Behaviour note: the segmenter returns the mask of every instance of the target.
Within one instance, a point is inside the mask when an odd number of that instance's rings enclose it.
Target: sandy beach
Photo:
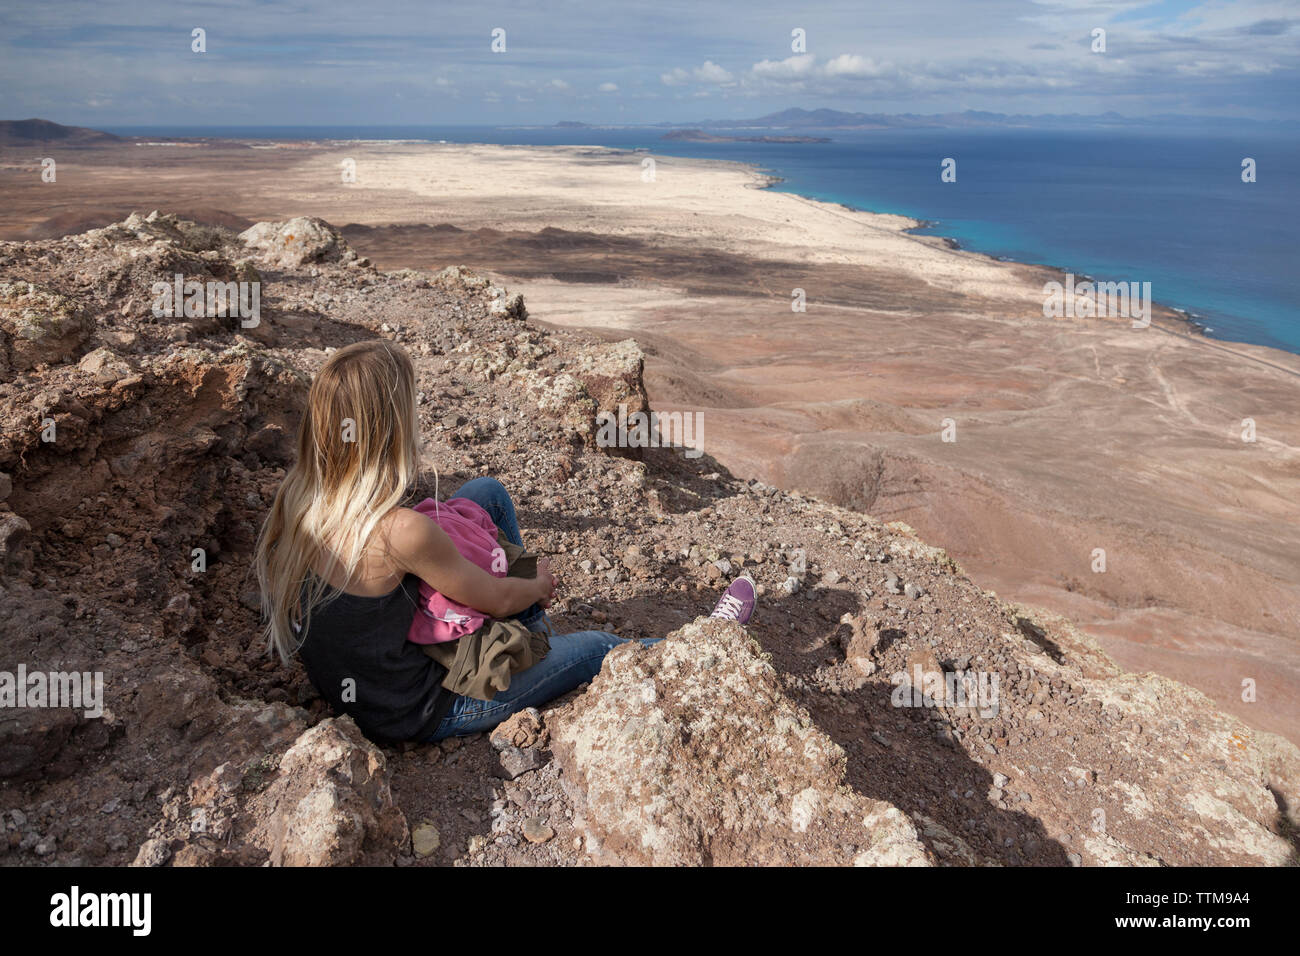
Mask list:
[[[438,269],[455,262],[497,274],[525,297],[531,321],[637,339],[647,354],[647,386],[655,408],[704,412],[704,451],[735,474],[809,492],[915,529],[928,543],[945,548],[985,589],[1066,615],[1126,668],[1160,673],[1197,687],[1245,722],[1300,742],[1300,356],[1200,338],[1169,311],[1157,310],[1150,328],[1134,329],[1127,319],[1043,318],[1043,284],[1059,275],[1042,267],[1000,262],[904,231],[915,223],[900,217],[859,212],[767,189],[759,172],[735,164],[654,156],[654,178],[646,178],[645,154],[585,147],[348,144],[123,146],[67,151],[56,184],[41,184],[33,150],[0,150],[0,238],[25,239],[67,234],[155,208],[234,226],[301,215],[326,218],[380,268]],[[342,182],[343,161],[355,161],[356,183]],[[791,311],[796,288],[804,290],[806,312]],[[1241,440],[1246,419],[1253,421],[1256,441]]]

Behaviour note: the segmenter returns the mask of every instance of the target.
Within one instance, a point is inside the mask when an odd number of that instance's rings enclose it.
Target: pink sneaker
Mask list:
[[[747,574],[742,574],[733,581],[709,617],[733,620],[744,626],[749,622],[755,609],[757,596],[755,581]]]

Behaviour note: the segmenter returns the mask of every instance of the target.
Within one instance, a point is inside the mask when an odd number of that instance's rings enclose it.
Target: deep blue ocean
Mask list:
[[[1186,311],[1214,337],[1300,351],[1300,132],[1174,129],[825,131],[833,142],[819,144],[696,143],[661,140],[662,128],[633,128],[405,127],[122,127],[110,132],[153,139],[189,136],[296,139],[415,139],[531,145],[577,144],[649,149],[662,154],[735,160],[755,164],[784,180],[775,188],[860,209],[904,214],[927,222],[924,231],[955,238],[963,247],[1019,261],[1045,264],[1106,280],[1151,282],[1155,301]],[[942,183],[939,164],[948,156],[956,160],[957,182]],[[1243,157],[1255,159],[1257,182],[1246,184],[1241,178]]]

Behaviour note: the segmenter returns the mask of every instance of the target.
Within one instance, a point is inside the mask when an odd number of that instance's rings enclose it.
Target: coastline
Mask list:
[[[351,146],[475,146],[490,147],[507,145],[475,140],[456,141],[425,139],[370,139],[366,138],[258,139],[247,137],[196,137],[177,137],[180,142],[214,144],[236,143],[253,148],[330,148]],[[1179,322],[1184,333],[1233,345],[1257,346],[1248,341],[1214,335],[1213,317],[1190,307],[1166,305],[1157,300],[1151,306],[1161,308],[1165,320]],[[1096,276],[1050,261],[1031,257],[1017,258],[984,251],[962,243],[959,239],[939,233],[923,234],[943,240],[951,250],[984,256],[995,262],[1013,263],[1047,270],[1060,275],[1072,274],[1081,281],[1096,281]],[[879,216],[903,217],[914,223],[907,231],[943,226],[943,220],[919,218],[903,213],[892,213],[840,201],[825,200],[813,195],[790,190],[788,194],[807,200],[834,205],[848,212]],[[746,160],[717,157],[691,157],[677,156],[673,158],[727,163],[753,170],[757,180],[751,188],[769,189],[789,181],[786,177],[774,173],[760,163]],[[585,144],[555,144],[549,145],[513,144],[508,148],[572,148],[655,155],[655,146],[633,148]],[[539,129],[535,127],[500,127],[499,129]]]
[[[898,231],[922,241],[938,241],[951,251],[980,257],[992,263],[1025,266],[1059,278],[1071,273],[1082,281],[1095,281],[1095,276],[1050,262],[1015,258],[986,252],[963,244],[957,238],[936,233],[920,233],[915,231],[942,226],[943,220],[923,219],[899,213],[890,213],[792,191],[782,191],[773,189],[788,180],[756,162],[714,157],[684,157],[663,155],[677,161],[725,165],[747,170],[754,177],[748,188],[778,192],[808,203],[837,208],[849,214],[871,217],[878,223],[901,222]],[[238,136],[179,137],[169,142],[142,142],[139,137],[125,137],[124,146],[189,148],[200,147],[240,147],[252,150],[314,151],[353,146],[373,148],[398,147],[471,147],[487,149],[574,150],[607,155],[654,155],[653,147],[634,148],[581,144],[556,145],[504,144],[423,139],[368,139],[362,138],[266,139]],[[1235,354],[1243,354],[1234,346],[1295,354],[1287,350],[1240,340],[1210,335],[1209,317],[1189,308],[1164,304],[1156,299],[1150,303],[1152,309],[1152,324],[1158,318],[1192,339],[1222,344]],[[74,146],[77,151],[103,150],[102,146]]]
[[[985,256],[996,262],[1012,263],[1047,269],[1062,275],[1072,274],[1081,280],[1093,282],[1099,280],[1095,274],[1076,270],[1045,259],[1021,258],[988,252],[962,243],[959,239],[939,233],[916,233],[918,236],[930,236],[943,240],[950,249]],[[1163,304],[1156,300],[1154,304],[1185,323],[1187,333],[1230,344],[1253,346],[1258,344],[1240,339],[1213,337],[1214,327],[1208,324],[1214,317],[1193,308]],[[894,213],[835,200],[828,200],[791,190],[790,194],[814,201],[831,203],[849,212],[860,212],[875,215],[903,216],[915,223],[908,231],[943,227],[944,220],[918,217],[905,213]],[[784,177],[771,175],[772,182],[758,188],[765,188],[789,181]],[[755,165],[736,160],[742,165]]]
[[[875,216],[899,216],[914,224],[902,230],[907,234],[922,238],[933,238],[941,241],[951,250],[982,256],[994,262],[1015,264],[1044,269],[1062,276],[1071,274],[1081,281],[1096,282],[1098,277],[1085,272],[1076,272],[1067,267],[1044,261],[1020,259],[986,252],[963,244],[959,239],[939,233],[922,233],[917,230],[943,227],[943,220],[918,218],[899,213],[889,213],[837,201],[833,202],[805,194],[792,191],[787,194],[806,200],[831,204],[851,213],[863,213]],[[1173,318],[1183,323],[1187,334],[1208,338],[1206,326],[1197,320],[1197,314],[1189,310],[1153,301],[1150,306],[1164,310],[1166,319]],[[767,180],[754,188],[768,188],[787,181],[784,177],[770,175],[755,165],[757,175]],[[1225,339],[1219,340],[1230,344],[1253,345],[1243,341]],[[736,161],[741,166],[755,166],[750,164]]]

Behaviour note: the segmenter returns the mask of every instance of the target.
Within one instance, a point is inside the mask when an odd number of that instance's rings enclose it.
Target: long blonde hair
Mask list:
[[[346,588],[356,571],[370,537],[382,517],[399,504],[418,477],[419,453],[414,367],[405,350],[383,339],[352,344],[332,354],[311,384],[298,438],[297,459],[281,484],[259,537],[255,559],[268,650],[288,661],[308,629],[312,610],[336,596],[325,581],[342,569]],[[315,561],[322,560],[325,578],[312,572]]]

